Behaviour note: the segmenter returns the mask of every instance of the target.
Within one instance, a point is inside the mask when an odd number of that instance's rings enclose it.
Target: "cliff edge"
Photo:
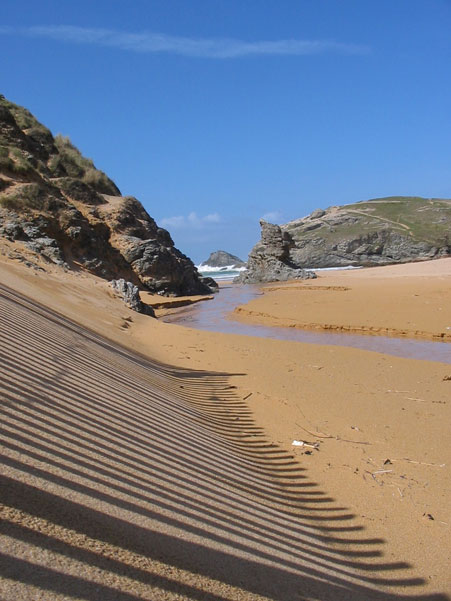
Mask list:
[[[211,289],[199,274],[192,261],[175,247],[170,235],[165,229],[160,228],[136,198],[122,195],[112,180],[95,166],[91,159],[84,157],[66,136],[55,136],[27,110],[0,96],[0,236],[14,242],[14,258],[20,258],[22,249],[33,252],[48,261],[68,269],[85,270],[106,279],[123,278],[154,293],[176,295],[208,294]]]
[[[312,268],[385,265],[431,259],[449,255],[451,251],[451,200],[414,197],[388,197],[364,201],[342,206],[333,206],[325,210],[319,209],[312,212],[309,216],[295,220],[281,226],[282,231],[290,236],[293,242],[289,258],[299,267]]]
[[[253,283],[312,277],[312,273],[304,270],[348,266],[363,267],[411,262],[438,258],[451,255],[451,200],[415,197],[387,197],[341,206],[332,206],[325,210],[317,209],[307,216],[280,226],[260,221],[262,230],[261,239],[252,249],[248,261],[248,270],[239,276],[236,281],[244,283]]]

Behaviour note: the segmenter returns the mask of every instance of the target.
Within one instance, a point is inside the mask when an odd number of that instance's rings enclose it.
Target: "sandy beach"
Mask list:
[[[179,474],[196,483],[199,473],[189,471],[186,441],[202,440],[203,473],[212,475],[207,488],[215,488],[215,469],[236,481],[223,483],[232,498],[244,482],[253,482],[275,513],[258,519],[252,534],[245,528],[246,545],[235,531],[227,547],[227,525],[220,516],[221,495],[199,502],[202,493],[194,492],[197,516],[189,515],[180,499],[163,512],[175,519],[170,534],[184,542],[183,553],[160,541],[165,553],[146,558],[145,548],[128,547],[128,573],[110,579],[102,597],[118,599],[153,598],[149,591],[158,589],[158,599],[357,599],[446,599],[451,593],[451,519],[450,469],[451,365],[399,358],[366,351],[204,332],[165,323],[129,311],[115,296],[106,282],[81,272],[76,274],[43,265],[44,271],[34,270],[3,256],[0,261],[0,281],[8,288],[75,322],[82,329],[73,336],[83,335],[84,328],[174,370],[187,370],[171,374],[163,368],[151,377],[173,400],[174,390],[165,381],[177,382],[176,400],[183,404],[167,449],[185,448]],[[357,332],[447,340],[451,335],[451,258],[438,261],[361,270],[322,273],[317,280],[269,286],[264,296],[239,309],[238,319],[298,327],[327,327]],[[14,494],[4,500],[10,536],[16,526],[35,531],[34,549],[39,548],[38,531],[64,544],[74,540],[75,523],[58,524],[58,515],[34,516],[30,502],[14,508]],[[88,507],[135,527],[149,528],[143,513],[124,504],[120,510],[104,497],[101,503],[79,488],[75,498],[79,508],[67,505],[65,513]],[[81,550],[77,560],[88,564],[109,557],[122,558],[120,536],[95,545],[99,537],[92,515],[93,527],[76,543]],[[31,452],[26,461],[34,471],[30,482],[19,469],[5,468],[4,476],[15,482],[18,498],[28,498],[25,484],[67,501],[62,480],[44,485]],[[284,502],[300,494],[297,527],[312,528],[310,544],[295,542],[292,550],[269,544],[271,537],[286,542],[291,528],[283,514]],[[126,371],[130,387],[137,372],[140,389],[138,401],[145,429],[152,431],[151,407],[143,413],[144,368],[117,363],[117,369]],[[122,410],[113,386],[97,399],[106,405],[108,418],[119,425]],[[46,577],[20,588],[12,566],[10,579],[23,599],[33,599]],[[6,548],[20,560],[40,563],[24,541],[20,552],[11,544]],[[251,452],[257,442],[276,451],[267,464]],[[260,507],[250,507],[246,515],[235,507],[230,518],[242,527]],[[136,482],[143,477],[143,464],[138,452],[130,477]],[[134,410],[133,390],[121,391],[129,418]],[[277,470],[286,464],[303,478],[292,481]],[[73,361],[72,387],[87,367]],[[126,425],[141,446],[146,444],[138,425]],[[203,520],[202,506],[211,520],[193,535],[196,520]],[[108,361],[132,361],[109,348]],[[115,494],[126,502],[131,493],[130,483]],[[72,598],[67,591],[55,591],[44,599]],[[200,566],[196,567],[193,544],[202,546]],[[245,486],[245,502],[253,502],[253,486]],[[42,336],[54,335],[38,320],[30,329],[42,327]],[[205,386],[189,376],[192,370],[203,374]],[[285,580],[284,590],[274,590],[268,582]],[[117,439],[113,453],[122,454],[128,449]],[[70,440],[65,453],[77,453],[76,441]],[[87,575],[87,580],[102,582],[100,572]],[[221,374],[221,382],[208,383],[211,374]],[[85,386],[95,392],[96,374]],[[70,371],[72,358],[69,350],[64,367]],[[58,432],[52,428],[52,444],[58,445]],[[21,449],[7,454],[17,462]],[[97,349],[88,349],[94,366]],[[108,572],[108,562],[93,568]],[[173,417],[161,416],[167,427]],[[161,527],[154,515],[153,531]],[[5,585],[2,596],[12,600]],[[127,530],[127,536],[138,536],[138,531]],[[209,561],[207,549],[215,549]],[[93,591],[83,598],[95,599]],[[12,326],[9,341],[14,346]],[[80,423],[88,417],[80,412]],[[279,496],[271,496],[272,485]]]
[[[440,260],[374,268],[332,271],[319,271],[315,280],[268,285],[263,288],[265,294],[257,300],[236,309],[234,317],[249,322],[288,327],[366,334],[439,340],[451,340],[451,258],[444,258]]]

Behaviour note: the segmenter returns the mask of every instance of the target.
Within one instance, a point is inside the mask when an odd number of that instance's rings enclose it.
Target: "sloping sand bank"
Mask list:
[[[318,272],[318,279],[264,286],[265,295],[235,310],[234,317],[248,322],[290,327],[401,337],[415,337],[451,341],[451,257],[433,261],[355,270]]]
[[[16,292],[4,291],[1,306],[3,420],[1,584],[0,596],[8,601],[19,599],[214,599],[332,600],[445,599],[451,590],[449,575],[450,546],[449,439],[451,374],[448,365],[399,359],[362,351],[213,334],[172,326],[132,313],[116,300],[105,281],[53,271],[36,272],[8,262],[0,265],[0,279]],[[293,439],[319,445],[319,449],[290,446]],[[16,295],[17,291],[46,306],[37,306]],[[65,314],[77,323],[69,323],[53,311]],[[108,342],[91,331],[108,336]]]

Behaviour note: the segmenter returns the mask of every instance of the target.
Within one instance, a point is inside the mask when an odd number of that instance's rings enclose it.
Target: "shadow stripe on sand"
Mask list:
[[[386,601],[392,599],[445,600],[446,595],[415,593],[416,588],[424,583],[406,563],[383,560],[383,541],[362,535],[362,526],[309,479],[307,472],[286,453],[266,439],[244,403],[230,385],[229,374],[187,370],[159,364],[107,340],[6,287],[0,286],[1,419],[0,526],[0,597],[6,601],[78,599],[95,600],[175,599],[224,601],[268,599],[275,601],[313,600]]]

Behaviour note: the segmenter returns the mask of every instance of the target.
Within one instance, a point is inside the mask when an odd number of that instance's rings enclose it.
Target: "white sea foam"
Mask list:
[[[216,280],[232,280],[236,277],[243,271],[247,268],[243,267],[236,267],[232,265],[221,267],[215,267],[207,265],[199,264],[197,268],[200,274],[211,277]]]
[[[232,280],[242,272],[246,270],[246,267],[235,267],[232,265],[221,267],[217,267],[201,264],[197,266],[197,268],[200,274],[211,277],[216,280],[222,281],[227,280]],[[360,269],[360,266],[344,266],[342,267],[316,268],[312,267],[306,268],[310,271],[326,271],[343,270]]]
[[[198,271],[202,273],[217,272],[237,271],[238,272],[244,271],[247,268],[243,267],[235,267],[232,263],[232,265],[220,267],[216,267],[204,264],[201,263],[201,264],[197,266]]]

